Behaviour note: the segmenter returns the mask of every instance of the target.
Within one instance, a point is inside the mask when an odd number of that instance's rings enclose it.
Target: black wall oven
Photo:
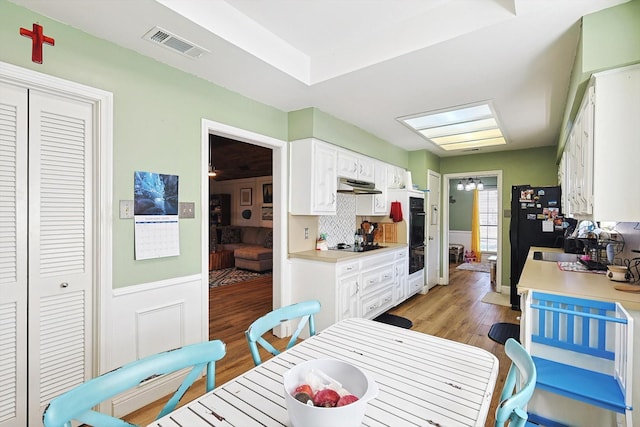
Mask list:
[[[425,239],[425,217],[424,198],[410,197],[409,200],[409,241],[409,274],[419,271],[424,269]]]

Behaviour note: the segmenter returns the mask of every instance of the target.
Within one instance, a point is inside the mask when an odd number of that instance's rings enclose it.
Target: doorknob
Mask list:
[[[66,288],[70,285],[66,282],[62,282],[60,285],[61,288]]]
[[[434,239],[431,235],[430,237],[429,235],[428,240],[434,240]]]

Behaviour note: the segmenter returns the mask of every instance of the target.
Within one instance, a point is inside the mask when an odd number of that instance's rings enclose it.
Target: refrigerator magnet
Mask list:
[[[527,214],[527,220],[536,220],[537,218],[536,214]]]
[[[551,200],[553,201],[548,201],[548,206],[557,206],[557,201],[555,200]]]
[[[541,196],[545,195],[545,191],[543,189],[539,189],[538,191],[538,195]]]

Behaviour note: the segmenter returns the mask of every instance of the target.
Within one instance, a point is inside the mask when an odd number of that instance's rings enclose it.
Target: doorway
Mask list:
[[[502,279],[501,268],[503,259],[502,240],[502,226],[503,222],[501,212],[503,211],[502,190],[503,186],[502,181],[502,170],[495,170],[493,171],[482,171],[446,174],[444,175],[443,184],[443,211],[442,243],[443,243],[441,254],[443,264],[449,260],[449,249],[451,226],[451,211],[456,208],[457,201],[455,185],[453,190],[451,190],[452,184],[456,184],[460,181],[470,178],[483,180],[495,179],[495,186],[497,193],[497,224],[496,235],[497,243],[496,254],[497,258],[496,263],[496,274],[497,292],[502,292]],[[449,268],[443,268],[442,284],[449,284]],[[465,246],[465,250],[470,249]]]
[[[273,288],[272,307],[276,308],[289,304],[291,292],[286,267],[287,230],[286,203],[288,196],[286,181],[288,166],[287,142],[213,121],[203,119],[201,136],[202,142],[202,187],[201,216],[202,220],[201,229],[202,236],[209,236],[209,178],[207,174],[209,157],[209,145],[210,135],[235,140],[241,142],[271,149],[272,153],[272,181],[273,249]],[[202,267],[203,289],[208,290],[209,239],[202,238]]]

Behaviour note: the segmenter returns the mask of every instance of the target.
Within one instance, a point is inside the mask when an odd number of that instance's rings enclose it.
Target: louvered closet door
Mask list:
[[[27,190],[27,90],[0,83],[0,426],[26,426],[27,402],[27,267]]]
[[[92,227],[92,142],[93,126],[92,105],[30,90],[29,99],[29,209],[28,232],[29,251],[28,340],[28,391],[29,425],[39,425],[43,409],[53,397],[81,383],[92,376],[92,305],[93,259],[91,235]]]

